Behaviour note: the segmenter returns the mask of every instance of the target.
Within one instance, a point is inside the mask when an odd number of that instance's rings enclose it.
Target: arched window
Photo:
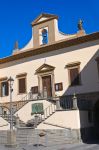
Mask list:
[[[47,44],[48,42],[48,31],[45,29],[43,29],[42,32],[42,44]]]

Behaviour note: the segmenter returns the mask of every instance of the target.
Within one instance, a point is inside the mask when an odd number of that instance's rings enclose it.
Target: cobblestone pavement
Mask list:
[[[0,146],[0,150],[99,150],[99,144],[88,144],[80,143],[76,143],[74,144],[68,144],[56,145],[52,146],[48,147],[50,146],[38,145],[40,146],[34,145],[36,146],[30,145],[24,145],[20,147],[19,146],[16,148],[8,148],[4,146]]]

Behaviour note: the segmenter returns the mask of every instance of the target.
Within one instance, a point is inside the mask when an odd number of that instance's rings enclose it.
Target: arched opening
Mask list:
[[[94,127],[96,135],[98,135],[98,139],[99,137],[99,99],[95,104],[94,109],[93,113],[94,111]]]
[[[42,44],[47,44],[48,42],[48,31],[45,29],[43,29],[42,32]]]

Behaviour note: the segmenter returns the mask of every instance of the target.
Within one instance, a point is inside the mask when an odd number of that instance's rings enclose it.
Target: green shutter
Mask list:
[[[32,116],[34,114],[43,114],[43,103],[34,103],[36,104],[32,104],[32,114],[31,112]]]

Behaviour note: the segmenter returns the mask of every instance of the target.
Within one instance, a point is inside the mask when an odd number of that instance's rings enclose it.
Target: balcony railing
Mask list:
[[[93,107],[93,101],[86,98],[86,99],[81,98],[76,95],[77,108],[81,110],[89,110],[90,108],[90,111]],[[68,95],[70,96],[61,96],[60,99],[60,104],[61,108],[66,110],[70,109],[74,109],[74,102],[73,95]]]

